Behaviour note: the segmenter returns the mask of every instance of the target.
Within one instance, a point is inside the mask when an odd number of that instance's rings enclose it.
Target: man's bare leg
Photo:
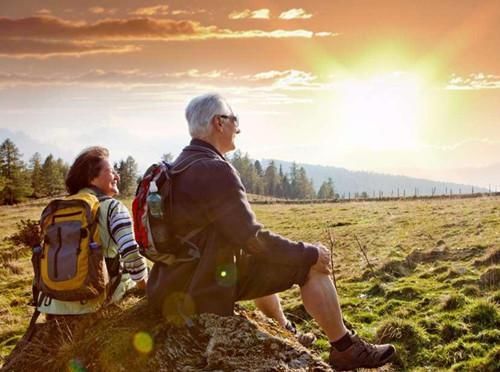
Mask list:
[[[275,294],[270,295],[254,299],[254,302],[257,308],[268,317],[276,320],[284,329],[286,326],[288,321],[285,316],[282,309],[279,296]]]
[[[348,331],[343,322],[342,314],[336,290],[328,274],[314,270],[310,270],[308,280],[301,288],[302,299],[305,307],[308,312],[316,321],[325,333],[330,341],[336,341],[345,335]]]

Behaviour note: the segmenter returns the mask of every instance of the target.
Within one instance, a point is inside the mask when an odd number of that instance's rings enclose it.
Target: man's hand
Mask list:
[[[318,258],[316,262],[312,267],[311,265],[311,270],[312,270],[329,275],[332,271],[331,262],[331,254],[328,248],[327,248],[323,245],[320,243],[316,243],[315,245],[318,249],[318,254],[319,252]]]

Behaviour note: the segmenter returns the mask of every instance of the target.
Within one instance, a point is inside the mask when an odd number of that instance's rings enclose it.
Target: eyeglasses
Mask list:
[[[237,116],[233,115],[220,115],[218,116],[224,119],[229,119],[234,122],[235,126],[238,127],[239,125],[239,120]]]

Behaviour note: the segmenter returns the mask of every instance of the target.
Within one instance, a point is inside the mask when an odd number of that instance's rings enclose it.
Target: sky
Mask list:
[[[276,159],[461,182],[485,186],[500,183],[499,172],[490,172],[500,166],[500,0],[339,0],[319,1],[265,0],[163,1],[127,0],[88,1],[38,0],[0,1],[0,140],[11,138],[28,160],[36,150],[45,156],[50,153],[71,162],[82,149],[93,144],[109,147],[113,161],[132,155],[143,169],[166,153],[178,154],[190,140],[183,112],[191,97],[208,92],[221,92],[240,118],[241,133],[237,141],[238,149],[256,159]]]

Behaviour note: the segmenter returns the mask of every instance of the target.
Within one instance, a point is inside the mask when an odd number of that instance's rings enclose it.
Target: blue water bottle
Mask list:
[[[155,181],[152,181],[149,186],[149,190],[147,200],[147,204],[149,212],[152,216],[159,219],[163,217],[163,211],[162,200],[161,196],[158,191],[158,188]]]

